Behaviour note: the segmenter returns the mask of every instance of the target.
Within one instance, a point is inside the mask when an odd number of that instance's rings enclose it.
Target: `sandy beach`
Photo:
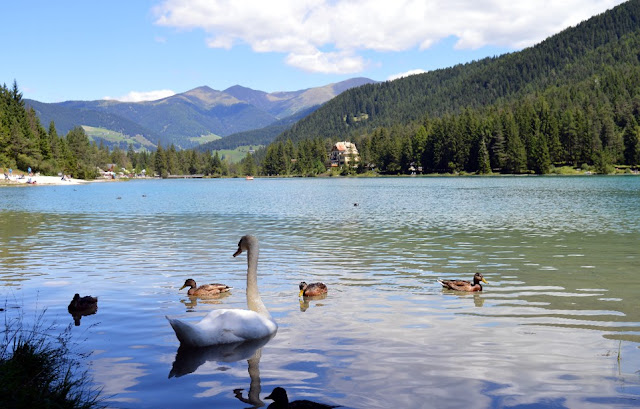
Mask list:
[[[35,186],[42,185],[74,185],[86,183],[90,183],[90,181],[79,179],[74,179],[72,178],[63,180],[60,176],[32,176],[30,177],[25,175],[22,179],[18,176],[13,176],[8,179],[3,178],[0,182],[0,186],[15,185]],[[34,183],[28,183],[29,181]]]

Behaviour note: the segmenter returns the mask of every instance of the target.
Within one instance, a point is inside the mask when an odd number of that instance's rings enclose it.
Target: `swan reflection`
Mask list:
[[[261,388],[259,366],[262,350],[261,348],[256,350],[253,356],[248,359],[248,371],[250,378],[250,385],[248,394],[246,398],[243,395],[243,389],[234,389],[234,394],[237,399],[243,402],[252,405],[255,409],[264,406],[265,404],[260,398]]]
[[[276,334],[259,339],[227,344],[222,344],[206,347],[195,348],[193,347],[180,346],[177,351],[176,356],[168,377],[180,377],[194,372],[202,365],[207,362],[233,362],[245,359],[250,359],[258,350],[269,342]]]
[[[327,293],[316,296],[304,296],[299,299],[300,307],[300,311],[305,312],[311,305],[310,301],[316,301],[323,300],[327,298]],[[324,304],[318,303],[320,304],[316,304],[317,306],[321,306]]]

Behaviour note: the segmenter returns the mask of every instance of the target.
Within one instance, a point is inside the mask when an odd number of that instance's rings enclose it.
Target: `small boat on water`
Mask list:
[[[246,176],[246,180],[254,180],[254,177],[252,176]]]

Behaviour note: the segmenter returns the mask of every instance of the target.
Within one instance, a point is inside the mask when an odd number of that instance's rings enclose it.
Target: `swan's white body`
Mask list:
[[[182,345],[194,347],[199,347],[240,342],[268,337],[277,331],[277,325],[262,302],[258,291],[257,282],[258,242],[254,236],[246,235],[240,240],[238,250],[234,255],[234,257],[246,249],[248,262],[247,277],[247,298],[248,310],[236,309],[223,309],[210,312],[199,323],[192,323],[173,318],[167,317],[178,338]]]

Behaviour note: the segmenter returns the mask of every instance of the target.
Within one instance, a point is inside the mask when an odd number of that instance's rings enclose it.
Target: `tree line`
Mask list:
[[[615,165],[637,166],[640,162],[640,86],[640,67],[629,66],[627,70],[611,70],[577,84],[551,88],[543,93],[535,93],[512,102],[435,117],[425,116],[422,120],[357,134],[352,139],[359,149],[360,159],[356,166],[339,169],[342,174],[372,172],[394,175],[420,171],[424,173],[549,173],[555,165],[590,166],[600,173],[610,173]],[[155,151],[134,151],[132,145],[125,151],[116,146],[112,150],[101,143],[92,142],[81,127],[76,127],[63,136],[58,135],[54,123],[50,122],[48,130],[42,127],[33,109],[26,109],[15,81],[12,87],[0,86],[0,165],[5,168],[31,169],[49,175],[63,173],[78,178],[92,179],[98,176],[98,168],[105,169],[115,165],[115,169],[160,176],[200,174],[213,177],[251,175],[284,176],[313,176],[326,173],[329,166],[329,153],[336,139],[319,137],[297,141],[279,140],[245,157],[240,163],[230,163],[216,151],[178,150],[173,144],[165,148],[159,143]]]

